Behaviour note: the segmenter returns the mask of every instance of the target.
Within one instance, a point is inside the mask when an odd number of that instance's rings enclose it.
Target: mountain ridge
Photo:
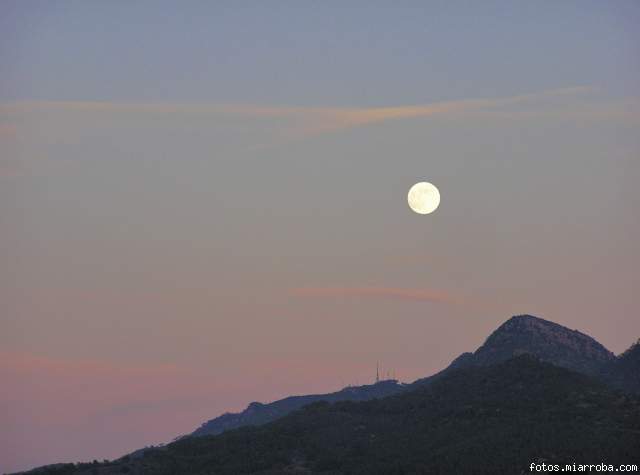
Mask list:
[[[533,316],[524,314],[511,317],[490,334],[482,345],[473,352],[465,352],[453,360],[446,368],[428,377],[419,379],[410,384],[402,384],[394,380],[381,381],[375,384],[345,388],[335,393],[293,396],[267,403],[253,402],[241,413],[227,413],[205,422],[191,434],[177,438],[178,442],[189,439],[205,438],[213,435],[248,430],[258,430],[258,427],[269,426],[307,407],[319,404],[363,403],[397,397],[408,392],[425,389],[461,371],[483,371],[516,358],[528,358],[588,377],[596,379],[612,388],[628,393],[640,393],[640,341],[621,354],[616,356],[593,338],[576,330],[572,330],[556,323]],[[128,460],[142,459],[149,453],[167,449],[168,445],[161,448],[154,447],[138,450],[126,456]]]
[[[308,404],[319,401],[335,402],[340,401],[358,401],[389,396],[398,392],[402,389],[403,385],[396,380],[384,380],[370,385],[350,386],[333,393],[291,396],[268,403],[253,402],[248,405],[246,409],[238,413],[226,413],[204,423],[190,435],[194,436],[213,435],[221,433],[227,430],[233,429],[247,425],[259,425],[270,422]]]
[[[60,467],[46,473],[52,475],[113,475],[123,473],[134,475],[235,475],[338,474],[369,475],[446,473],[471,474],[501,474],[524,473],[532,462],[544,461],[548,464],[591,463],[624,464],[637,463],[637,449],[640,445],[640,398],[621,394],[589,376],[544,362],[532,355],[524,354],[493,365],[456,368],[430,384],[416,387],[385,398],[365,401],[315,402],[265,425],[239,428],[214,436],[184,438],[161,449],[152,449],[139,459],[124,458],[114,462]]]
[[[595,377],[617,388],[640,392],[640,381],[632,384],[625,383],[633,374],[633,367],[639,367],[635,359],[626,365],[629,369],[623,371],[619,369],[619,358],[592,337],[577,330],[572,330],[560,324],[528,314],[521,314],[510,317],[487,337],[484,343],[473,352],[466,352],[457,357],[444,369],[434,374],[405,385],[385,386],[379,391],[374,390],[375,384],[343,389],[339,391],[322,395],[292,396],[268,403],[253,402],[245,410],[238,413],[226,413],[208,421],[189,435],[196,436],[219,434],[227,430],[249,425],[258,425],[272,421],[306,404],[321,400],[332,402],[343,400],[364,400],[374,397],[383,397],[394,394],[408,388],[431,383],[454,369],[464,368],[472,366],[486,366],[496,364],[522,354],[529,354],[551,364]],[[350,391],[365,391],[361,396],[350,395]],[[607,376],[610,372],[615,376]]]

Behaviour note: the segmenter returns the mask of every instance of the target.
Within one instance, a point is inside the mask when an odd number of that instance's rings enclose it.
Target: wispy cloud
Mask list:
[[[545,91],[538,93],[490,99],[474,99],[440,102],[431,104],[369,108],[309,108],[304,110],[311,120],[309,125],[301,130],[307,134],[315,134],[394,120],[457,114],[476,111],[487,110],[504,106],[528,102],[547,97],[585,93],[591,91],[590,87],[582,86],[577,87]]]
[[[22,170],[21,166],[13,163],[5,163],[0,160],[0,177],[13,177],[17,176],[21,174],[23,170]]]
[[[337,107],[237,104],[151,103],[84,101],[50,101],[20,102],[0,104],[0,141],[15,142],[18,137],[21,145],[37,145],[44,150],[48,150],[48,145],[73,142],[107,132],[126,130],[133,134],[165,134],[174,130],[180,132],[188,130],[211,131],[217,146],[242,151],[278,147],[310,138],[373,125],[380,125],[400,120],[427,118],[431,120],[519,120],[547,118],[555,120],[586,121],[584,120],[639,122],[640,110],[638,100],[612,101],[592,94],[598,90],[589,86],[577,86],[503,97],[467,99],[424,104],[381,107]],[[30,160],[18,157],[10,162],[0,163],[0,177],[20,175],[33,167],[18,160]],[[588,94],[587,99],[575,97]]]
[[[11,123],[0,123],[0,138],[11,137],[11,138],[15,137],[16,133],[17,130],[15,125]]]
[[[0,445],[0,459],[6,466],[18,466],[24,452],[37,455],[29,460],[33,464],[44,464],[56,459],[91,459],[98,455],[109,457],[119,456],[130,448],[168,440],[227,406],[233,407],[233,394],[240,386],[240,381],[226,380],[224,385],[214,379],[209,372],[197,371],[171,364],[119,363],[99,360],[61,358],[22,352],[0,350],[0,439],[7,442]],[[100,435],[95,434],[95,427],[100,427]]]
[[[397,287],[307,287],[305,288],[295,288],[290,291],[293,296],[307,298],[387,298],[403,300],[431,302],[445,304],[462,304],[464,300],[445,291],[429,289],[395,288]]]
[[[530,103],[544,99],[592,92],[593,88],[586,86],[579,86],[498,98],[470,99],[423,104],[382,107],[314,107],[243,105],[181,104],[171,103],[134,103],[65,101],[23,102],[0,105],[0,115],[9,116],[48,111],[58,112],[106,114],[115,113],[140,114],[144,115],[235,116],[259,119],[289,119],[289,123],[285,126],[288,138],[300,138],[394,120],[460,114],[468,112],[489,111],[506,106]]]

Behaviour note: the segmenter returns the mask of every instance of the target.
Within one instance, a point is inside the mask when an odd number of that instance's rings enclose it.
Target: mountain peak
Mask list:
[[[519,315],[515,315],[508,319],[505,323],[512,322],[537,322],[545,324],[552,324],[557,325],[555,323],[530,314],[521,314]]]
[[[577,332],[577,330],[571,330],[557,323],[529,314],[522,314],[518,315],[514,315],[497,328],[496,332],[502,328],[518,327],[523,328],[554,328]]]
[[[615,355],[594,339],[576,330],[572,330],[556,323],[537,317],[525,314],[512,317],[494,331],[474,354],[475,364],[486,365],[493,364],[521,354],[527,353],[554,364],[588,374],[596,374],[606,363],[615,359]]]

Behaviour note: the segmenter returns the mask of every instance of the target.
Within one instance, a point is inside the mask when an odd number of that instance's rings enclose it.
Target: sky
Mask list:
[[[0,8],[0,473],[56,462],[114,458],[142,446],[166,442],[223,413],[294,394],[334,391],[349,384],[372,383],[377,363],[406,382],[437,372],[463,351],[472,351],[510,315],[529,313],[587,333],[618,354],[640,338],[637,270],[640,266],[640,3],[632,1],[452,2],[312,2],[4,1]],[[419,180],[435,183],[443,199],[431,215],[414,214],[406,204],[408,189]]]

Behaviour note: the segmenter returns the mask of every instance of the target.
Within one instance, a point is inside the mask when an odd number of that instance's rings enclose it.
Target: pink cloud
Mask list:
[[[4,160],[0,159],[0,177],[11,177],[19,175],[23,172],[23,167],[18,163],[14,161]]]
[[[390,298],[403,300],[422,301],[447,304],[460,303],[461,299],[453,296],[449,293],[444,291],[428,289],[415,289],[384,287],[313,287],[309,288],[296,288],[290,292],[297,297],[320,298]]]
[[[528,103],[559,96],[582,94],[592,92],[593,88],[586,86],[576,86],[505,97],[468,99],[427,104],[390,106],[384,107],[314,107],[246,105],[158,103],[125,103],[90,101],[58,101],[24,102],[0,104],[0,115],[9,117],[46,110],[63,111],[82,114],[93,113],[102,114],[123,113],[128,114],[181,115],[200,116],[223,115],[268,119],[289,119],[289,124],[284,128],[289,139],[296,139],[394,120],[481,112],[491,111],[501,107]]]
[[[282,355],[237,355],[234,365],[227,366],[223,361],[217,361],[209,368],[188,368],[173,364],[149,364],[52,357],[25,352],[0,350],[0,473],[16,471],[51,463],[113,458],[147,445],[171,441],[174,437],[191,431],[207,420],[228,411],[242,410],[252,400],[267,402],[289,395],[337,390],[340,377],[346,382],[363,370],[363,361],[342,362],[340,371],[336,372],[335,365],[324,357],[302,360]]]
[[[130,364],[45,357],[28,353],[0,351],[0,409],[0,472],[22,469],[41,464],[118,456],[145,445],[170,440],[177,435],[195,427],[202,420],[232,404],[232,391],[238,389],[238,382],[226,381],[224,387],[207,375],[168,364]]]
[[[14,124],[8,123],[0,123],[0,138],[10,137],[11,138],[15,137],[17,133],[17,129]]]

